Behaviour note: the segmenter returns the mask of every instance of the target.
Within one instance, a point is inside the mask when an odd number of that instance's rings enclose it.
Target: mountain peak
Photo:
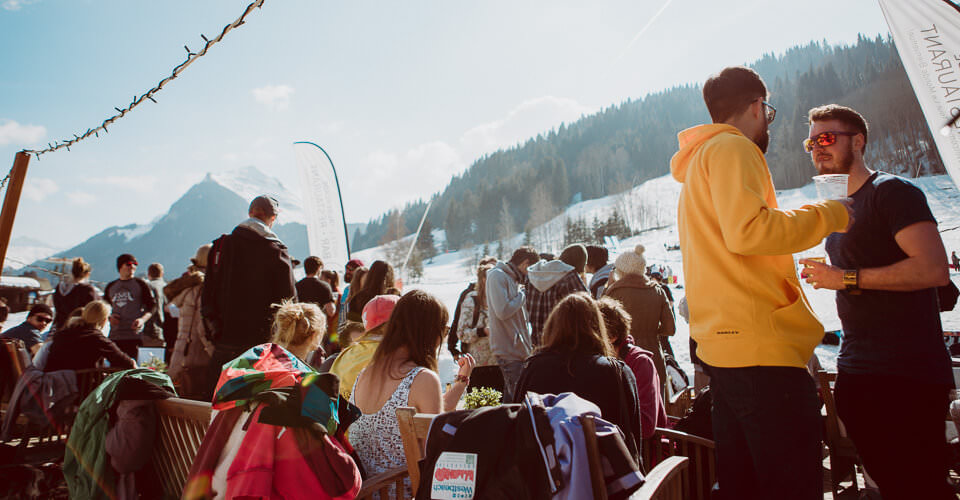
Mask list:
[[[306,218],[303,211],[301,198],[299,194],[289,190],[276,178],[267,175],[253,165],[217,173],[208,173],[204,181],[210,180],[235,193],[249,203],[257,196],[264,194],[274,196],[279,202],[281,223],[294,222],[305,223]]]

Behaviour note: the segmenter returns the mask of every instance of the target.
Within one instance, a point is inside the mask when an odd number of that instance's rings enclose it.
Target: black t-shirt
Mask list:
[[[321,307],[335,300],[330,285],[316,277],[307,277],[296,283],[297,294],[299,302],[309,302],[314,303]]]
[[[921,380],[926,383],[953,385],[951,363],[943,340],[936,288],[908,292],[875,290],[862,290],[860,294],[852,294],[844,290],[837,291],[836,302],[843,329],[843,340],[838,361],[838,369],[850,373],[887,375]],[[918,222],[936,222],[920,189],[905,179],[876,171],[852,197],[854,222],[847,233],[833,233],[827,238],[826,249],[832,264],[845,269],[887,267],[908,257],[894,239],[899,231]]]

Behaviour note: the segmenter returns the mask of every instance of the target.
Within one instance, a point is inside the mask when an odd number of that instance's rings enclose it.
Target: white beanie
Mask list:
[[[643,255],[645,250],[644,246],[638,244],[633,251],[625,252],[618,256],[615,262],[615,268],[621,275],[636,274],[641,276],[646,274],[647,266]]]

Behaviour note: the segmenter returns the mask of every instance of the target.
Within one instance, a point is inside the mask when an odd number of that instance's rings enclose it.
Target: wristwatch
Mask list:
[[[845,287],[847,291],[852,292],[859,291],[859,270],[857,269],[855,270],[844,270],[843,272],[842,283]]]

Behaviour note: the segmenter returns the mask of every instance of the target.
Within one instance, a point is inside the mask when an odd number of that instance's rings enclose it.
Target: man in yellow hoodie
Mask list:
[[[713,122],[680,132],[679,150],[671,160],[672,175],[683,184],[679,202],[678,221],[692,336],[698,344],[697,352],[711,377],[714,436],[717,444],[719,491],[723,498],[821,499],[822,489],[819,406],[814,382],[804,367],[824,332],[801,289],[791,254],[814,246],[830,233],[845,230],[850,220],[848,208],[839,201],[825,201],[793,210],[779,210],[770,173],[764,157],[769,140],[768,127],[775,117],[775,110],[767,101],[766,85],[755,71],[744,67],[729,67],[707,80],[702,91]]]

